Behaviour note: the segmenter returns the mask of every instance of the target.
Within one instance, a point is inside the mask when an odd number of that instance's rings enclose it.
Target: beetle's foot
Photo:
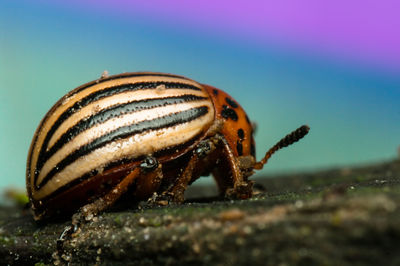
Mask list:
[[[62,263],[67,265],[71,257],[69,253],[64,250],[64,245],[66,241],[71,240],[75,233],[76,234],[78,230],[79,232],[79,224],[75,223],[77,224],[72,224],[65,227],[59,238],[57,239],[56,244],[57,249],[53,255],[54,262],[56,265]]]
[[[247,199],[251,197],[252,197],[253,191],[253,181],[245,181],[247,182],[242,182],[234,186],[234,188],[227,189],[225,193],[225,197],[229,199]]]
[[[66,226],[60,236],[57,240],[57,249],[59,252],[62,251],[64,242],[65,242],[68,237],[69,239],[73,232],[73,226],[71,225],[67,226]]]
[[[152,197],[149,198],[147,202],[147,205],[152,206],[164,206],[168,205],[173,202],[174,202],[173,198],[170,192],[165,192],[161,194],[160,195],[155,192]]]
[[[84,220],[82,213],[79,211],[73,215],[72,218],[72,225],[75,226],[79,226]]]

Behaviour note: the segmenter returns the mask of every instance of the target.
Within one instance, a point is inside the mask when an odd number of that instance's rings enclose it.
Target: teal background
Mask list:
[[[291,147],[281,151],[272,158],[262,173],[267,174],[282,172],[319,169],[341,165],[347,166],[385,160],[395,157],[400,143],[400,64],[370,61],[366,58],[350,57],[345,53],[333,53],[299,42],[265,36],[263,40],[236,33],[234,28],[227,32],[209,23],[204,27],[201,21],[183,23],[147,10],[133,9],[130,16],[104,7],[94,8],[95,3],[65,5],[60,3],[54,4],[48,1],[22,1],[17,4],[12,1],[1,1],[0,9],[0,191],[6,187],[24,187],[26,158],[33,133],[43,116],[58,99],[70,90],[84,83],[98,78],[105,69],[111,74],[147,70],[180,74],[227,91],[246,109],[250,118],[258,124],[256,142],[258,159],[279,139],[302,124],[310,124],[311,132],[305,139]]]

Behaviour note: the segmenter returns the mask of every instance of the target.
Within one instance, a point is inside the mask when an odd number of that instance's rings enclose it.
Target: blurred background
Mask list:
[[[312,0],[308,1],[212,0],[193,1],[175,0],[166,1],[88,0],[53,1],[47,0],[23,1],[1,0],[0,8],[0,190],[10,186],[24,188],[26,156],[33,134],[42,117],[58,99],[70,90],[84,83],[98,78],[105,69],[111,74],[144,70],[166,72],[182,75],[227,91],[247,110],[249,117],[258,124],[256,139],[258,159],[279,139],[302,124],[310,124],[311,132],[305,139],[275,155],[259,175],[319,169],[339,166],[360,165],[395,158],[400,141],[400,1],[347,1],[343,0],[327,1]]]

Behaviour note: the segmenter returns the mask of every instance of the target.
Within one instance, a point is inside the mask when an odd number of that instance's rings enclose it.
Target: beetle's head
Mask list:
[[[308,134],[310,128],[306,124],[300,127],[283,138],[271,148],[267,152],[261,160],[257,162],[255,156],[255,144],[253,134],[255,129],[244,110],[232,97],[225,92],[209,85],[203,85],[208,92],[213,102],[216,113],[216,119],[224,120],[221,132],[224,136],[232,150],[234,154],[239,160],[240,169],[253,169],[260,170],[272,155],[278,150],[284,147],[286,147],[296,142]]]
[[[216,117],[217,120],[223,121],[221,131],[220,133],[223,135],[234,153],[235,157],[250,156],[255,157],[255,144],[253,136],[254,128],[244,110],[237,101],[236,101],[229,95],[225,92],[209,85],[203,85],[208,92],[215,107]]]

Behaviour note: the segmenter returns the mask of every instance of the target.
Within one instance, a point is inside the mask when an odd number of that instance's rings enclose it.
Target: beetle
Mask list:
[[[249,178],[255,170],[260,170],[274,152],[297,141],[309,132],[309,126],[302,126],[285,137],[268,151],[262,160],[257,162],[255,158],[255,144],[253,136],[253,127],[247,115],[238,102],[225,92],[214,87],[196,82],[185,77],[171,74],[150,72],[134,72],[108,76],[104,75],[99,79],[85,84],[69,92],[52,107],[41,121],[33,137],[28,156],[26,180],[28,194],[35,220],[41,220],[73,214],[79,209],[83,217],[93,216],[109,207],[129,190],[130,195],[137,200],[148,199],[154,195],[169,202],[183,203],[185,188],[201,176],[213,175],[222,195],[228,198],[246,199],[252,196],[252,182]]]

